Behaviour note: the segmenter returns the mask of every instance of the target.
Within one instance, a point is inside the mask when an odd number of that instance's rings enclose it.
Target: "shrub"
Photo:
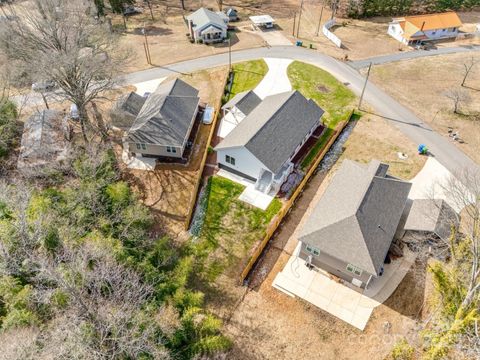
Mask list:
[[[391,353],[391,358],[394,360],[412,360],[413,358],[414,353],[414,349],[405,339],[401,339],[403,340],[398,341],[394,346]]]

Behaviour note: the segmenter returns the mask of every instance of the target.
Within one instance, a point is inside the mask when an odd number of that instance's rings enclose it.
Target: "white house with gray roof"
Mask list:
[[[224,12],[214,12],[205,8],[201,8],[186,17],[187,24],[191,38],[196,42],[210,43],[221,42],[227,38],[227,34],[229,18]]]
[[[248,114],[215,148],[219,167],[256,182],[255,188],[261,192],[268,193],[272,190],[276,192],[293,169],[292,160],[311,135],[321,124],[321,118],[324,112],[313,100],[307,99],[297,91],[291,91],[267,97],[251,110],[247,110]],[[235,106],[241,107],[237,102]]]
[[[128,132],[127,141],[130,151],[138,154],[162,157],[182,158],[196,118],[199,103],[198,90],[178,78],[164,83],[161,83],[155,91],[148,96]]]
[[[367,165],[348,160],[344,160],[325,192],[310,215],[301,231],[299,238],[301,244],[299,256],[309,265],[323,270],[364,289],[375,278],[383,274],[383,266],[406,204],[411,183],[400,180],[387,174],[389,166],[374,160]]]

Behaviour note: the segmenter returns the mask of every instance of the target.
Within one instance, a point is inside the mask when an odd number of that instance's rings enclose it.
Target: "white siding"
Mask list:
[[[265,165],[258,160],[249,150],[244,147],[235,147],[237,148],[221,149],[217,151],[217,161],[218,163],[236,170],[249,176],[256,179],[260,176],[261,169],[267,169]],[[226,154],[235,159],[235,165],[226,162]]]
[[[407,43],[409,41],[406,41],[403,37],[403,31],[399,23],[390,23],[388,29],[388,34],[394,38],[395,39],[403,43]]]

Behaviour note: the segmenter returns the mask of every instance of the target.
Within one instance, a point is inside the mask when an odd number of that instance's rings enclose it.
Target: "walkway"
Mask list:
[[[368,67],[370,63],[376,65],[393,62],[430,56],[451,54],[478,51],[480,51],[480,45],[463,45],[465,46],[455,47],[441,48],[430,50],[419,50],[403,52],[400,52],[393,54],[375,57],[370,58],[362,60],[347,62],[350,66],[357,70],[363,68]]]

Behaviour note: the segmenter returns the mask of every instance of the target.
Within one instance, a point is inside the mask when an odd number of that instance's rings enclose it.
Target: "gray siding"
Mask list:
[[[355,278],[363,282],[362,287],[364,287],[370,278],[371,274],[365,271],[364,270],[360,276],[351,273],[346,270],[348,263],[333,257],[324,252],[322,252],[320,248],[320,255],[318,256],[312,255],[312,264],[316,267],[324,270],[346,281],[351,283],[353,278]],[[302,243],[302,244],[299,256],[302,259],[306,261],[309,255],[311,255],[306,249],[306,244]]]

